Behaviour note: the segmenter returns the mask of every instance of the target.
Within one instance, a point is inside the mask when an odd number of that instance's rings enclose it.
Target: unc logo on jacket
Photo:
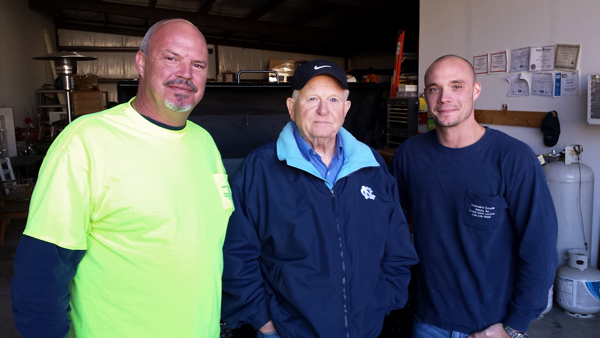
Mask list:
[[[369,199],[374,200],[375,198],[375,194],[374,196],[373,191],[370,187],[366,186],[362,186],[361,189],[361,194],[366,198],[364,199]]]

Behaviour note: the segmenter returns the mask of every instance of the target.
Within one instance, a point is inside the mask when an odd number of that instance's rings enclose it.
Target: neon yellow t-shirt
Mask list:
[[[71,283],[71,329],[69,337],[145,337],[218,337],[221,299],[222,249],[228,219],[233,209],[229,186],[219,153],[210,135],[202,128],[189,121],[183,130],[173,131],[156,126],[137,113],[127,103],[99,113],[81,117],[68,126],[53,143],[44,160],[33,197],[25,234],[70,250],[87,250]]]

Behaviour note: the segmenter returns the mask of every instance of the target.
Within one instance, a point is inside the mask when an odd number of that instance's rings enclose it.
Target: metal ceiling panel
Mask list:
[[[405,52],[417,52],[418,37],[419,0],[197,0],[28,0],[30,9],[49,13],[54,16],[57,28],[104,33],[140,36],[155,22],[168,18],[181,17],[194,23],[207,37],[210,43],[263,49],[314,53],[323,55],[350,56],[356,51],[373,50],[395,50],[395,37],[400,28],[407,31]]]
[[[156,0],[155,8],[160,8],[190,12],[198,12],[201,6],[201,2],[196,0],[197,1],[191,0]],[[145,1],[148,2],[148,0]]]
[[[296,23],[299,19],[318,11],[325,6],[321,3],[316,1],[298,0],[289,0],[283,2],[262,17],[258,20],[285,23]]]
[[[314,27],[329,28],[333,27],[346,25],[347,26],[355,24],[355,22],[353,22],[354,18],[350,17],[346,17],[342,14],[338,13],[329,13],[329,14],[318,18],[306,24],[307,26]]]
[[[62,10],[62,15],[64,19],[77,21],[82,22],[104,22],[104,18],[102,13],[86,12],[77,11],[73,10]]]
[[[122,4],[137,5],[146,7],[149,6],[150,1],[148,0],[103,0],[103,2],[117,3]]]
[[[245,0],[218,0],[213,3],[213,7],[208,14],[214,15],[218,15],[237,18],[245,18],[249,16],[253,11],[262,7],[268,3],[273,0],[253,0],[249,1]]]
[[[135,18],[127,16],[117,15],[107,15],[107,23],[109,26],[112,25],[116,25],[126,27],[142,27],[146,25],[147,19],[139,18]]]

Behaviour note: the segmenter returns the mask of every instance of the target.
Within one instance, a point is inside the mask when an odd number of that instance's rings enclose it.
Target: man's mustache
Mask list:
[[[178,78],[176,79],[164,82],[163,85],[167,86],[175,84],[177,85],[180,84],[184,84],[188,86],[193,92],[197,92],[198,90],[196,86],[190,81],[192,80],[185,80],[181,78]]]

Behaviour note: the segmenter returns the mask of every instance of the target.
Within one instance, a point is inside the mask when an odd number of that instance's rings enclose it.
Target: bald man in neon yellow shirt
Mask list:
[[[53,143],[44,161],[32,200],[29,219],[15,258],[15,271],[11,291],[16,327],[23,337],[219,337],[222,249],[228,219],[233,209],[230,190],[220,155],[210,135],[201,127],[186,119],[203,96],[208,67],[208,55],[205,39],[195,26],[184,20],[176,19],[159,22],[149,30],[136,57],[136,67],[140,75],[138,95],[129,102],[99,113],[81,117],[68,126]]]

